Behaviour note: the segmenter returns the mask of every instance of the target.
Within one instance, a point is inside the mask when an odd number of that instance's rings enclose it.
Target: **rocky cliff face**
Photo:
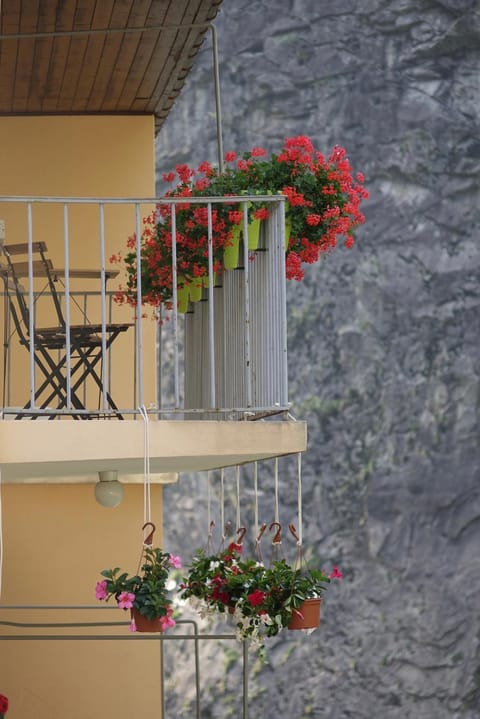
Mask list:
[[[343,566],[345,582],[327,592],[321,629],[309,638],[280,637],[270,651],[270,664],[251,673],[250,717],[268,719],[275,716],[374,719],[476,719],[480,716],[480,459],[479,424],[480,325],[479,174],[480,148],[480,9],[476,0],[340,0],[225,0],[218,22],[225,149],[244,150],[258,144],[274,151],[286,135],[306,134],[325,152],[336,143],[344,146],[355,169],[364,171],[370,198],[365,208],[367,219],[352,250],[339,251],[308,270],[303,284],[289,284],[289,363],[293,414],[309,422],[309,449],[304,459],[305,538],[315,555]],[[158,170],[166,171],[182,160],[193,164],[216,156],[210,49],[207,44],[158,141]],[[227,699],[230,662],[220,663],[218,657],[208,670],[212,683],[204,693],[204,717],[240,716]],[[199,522],[191,495],[202,491],[201,482],[187,477],[166,496],[169,515],[175,510]],[[295,506],[295,488],[285,482],[281,506],[288,522]],[[171,716],[192,716],[192,711],[179,704]],[[183,679],[175,668],[175,681],[181,695]]]

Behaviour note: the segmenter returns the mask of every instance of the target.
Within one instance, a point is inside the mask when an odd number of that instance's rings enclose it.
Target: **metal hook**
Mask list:
[[[295,525],[293,523],[288,525],[289,530],[295,539],[298,545],[300,542],[299,537],[298,537]]]
[[[272,541],[272,544],[280,544],[281,542],[281,524],[275,521],[271,523],[269,527],[269,531],[271,531],[273,527],[276,527],[277,529],[276,533]]]
[[[145,530],[148,526],[153,527],[148,535],[144,540],[144,545],[151,545],[153,540],[153,535],[155,531],[156,527],[155,526],[152,522],[147,522],[143,525],[142,530]]]
[[[238,537],[237,543],[238,545],[242,545],[244,536],[246,532],[246,528],[244,527],[239,527],[236,532]]]

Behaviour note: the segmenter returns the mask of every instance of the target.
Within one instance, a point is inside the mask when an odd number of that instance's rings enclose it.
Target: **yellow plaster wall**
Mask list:
[[[123,504],[118,509],[106,509],[95,503],[92,485],[7,485],[2,488],[4,557],[2,604],[95,604],[94,587],[101,569],[118,565],[135,572],[140,548],[143,513],[142,486],[127,486]],[[0,195],[148,197],[154,196],[154,129],[151,117],[0,117]],[[0,640],[0,691],[10,697],[10,719],[85,719],[146,717],[159,717],[159,652],[157,642],[89,641],[16,642]],[[71,267],[98,268],[98,211],[95,207],[71,208],[69,244]],[[33,210],[34,240],[44,240],[55,266],[63,266],[63,208],[40,206]],[[112,387],[119,406],[132,406],[133,329],[128,340],[118,343]],[[135,229],[133,209],[106,209],[106,257],[124,248],[127,236]],[[0,218],[6,222],[6,243],[27,241],[26,207],[12,204],[0,205]],[[29,399],[26,376],[27,352],[16,343],[12,350],[13,372],[13,399],[20,405]],[[161,527],[161,487],[153,487],[154,521]],[[131,309],[115,309],[114,321],[132,321]],[[23,621],[45,620],[45,613],[29,611],[21,614]],[[148,396],[153,394],[153,358],[149,355]],[[153,327],[146,326],[145,347],[153,348]],[[92,619],[92,616],[70,612],[63,620]],[[125,617],[118,609],[107,615],[118,620]],[[0,615],[5,620],[15,617],[5,609]]]
[[[154,125],[152,116],[44,117],[0,117],[0,196],[103,198],[149,198],[155,195]],[[69,267],[75,269],[100,269],[99,216],[98,204],[68,205],[69,236],[68,241]],[[60,203],[54,205],[34,204],[32,210],[33,240],[46,242],[49,257],[57,269],[65,266],[64,243],[64,205]],[[133,328],[116,340],[113,346],[112,394],[117,405],[124,408],[133,406],[133,351],[135,339]],[[110,256],[126,250],[127,239],[135,230],[135,210],[133,205],[105,205],[105,257],[107,266],[117,270],[120,266],[109,263]],[[28,382],[28,354],[13,337],[10,346],[10,356],[15,369],[10,400],[4,404],[23,406],[28,399],[24,389]],[[6,224],[6,243],[27,242],[27,204],[0,203],[0,217]],[[153,322],[144,322],[145,350],[149,355],[145,361],[145,405],[156,401],[152,357],[154,353],[155,329]],[[37,303],[37,326],[52,326],[51,303],[45,295]],[[71,280],[71,291],[100,292],[100,280]],[[112,322],[133,322],[133,310],[113,304]],[[87,314],[90,322],[99,322],[101,318],[99,298],[89,298]],[[71,307],[71,322],[81,324],[84,320],[81,310],[72,302]],[[90,383],[87,401],[92,407],[97,400],[98,388]],[[124,279],[120,277],[109,282],[108,290],[116,290]],[[150,212],[150,206],[142,205],[140,215],[141,219]],[[35,284],[36,290],[44,288],[45,282],[39,278]],[[37,371],[37,381],[44,378]]]
[[[4,561],[2,605],[19,604],[96,605],[94,590],[102,569],[119,566],[132,573],[136,571],[141,547],[143,515],[143,486],[126,485],[124,502],[116,509],[106,509],[95,502],[93,485],[6,485],[2,488],[3,500]],[[128,641],[18,641],[0,640],[0,690],[10,698],[12,719],[34,718],[103,719],[109,716],[122,719],[139,716],[155,719],[159,716],[159,680],[160,664],[158,643],[133,639],[126,626],[115,630],[116,634],[124,635]],[[43,621],[127,621],[129,616],[121,610],[84,612],[71,610],[53,614],[49,611],[2,611],[0,606],[0,619],[34,622]],[[161,487],[152,485],[152,519],[158,528],[154,539],[161,542]],[[64,629],[85,636],[94,633],[111,634],[111,630],[102,628]],[[0,626],[0,634],[8,633],[8,629]]]

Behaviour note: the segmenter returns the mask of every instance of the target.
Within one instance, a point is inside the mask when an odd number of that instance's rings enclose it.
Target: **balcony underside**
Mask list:
[[[87,421],[0,421],[0,462],[2,481],[22,483],[35,482],[96,482],[99,471],[118,470],[120,481],[137,482],[142,480],[144,469],[145,421],[117,421],[91,420]],[[164,421],[150,420],[147,425],[151,480],[158,483],[175,481],[175,473],[211,470],[299,452],[306,450],[306,423],[291,421]]]

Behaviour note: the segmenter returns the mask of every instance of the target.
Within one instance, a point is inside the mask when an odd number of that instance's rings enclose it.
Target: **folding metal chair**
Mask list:
[[[1,269],[9,309],[20,344],[30,351],[32,346],[31,335],[33,325],[33,348],[34,362],[43,375],[43,381],[35,388],[34,403],[40,409],[49,408],[53,401],[57,400],[56,409],[73,408],[79,410],[87,409],[78,393],[90,378],[105,397],[108,407],[113,410],[117,418],[123,419],[107,388],[103,386],[102,377],[96,367],[102,362],[115,339],[133,325],[126,323],[89,324],[91,323],[67,325],[63,314],[61,301],[55,283],[59,278],[46,254],[46,244],[42,242],[32,242],[32,260],[33,278],[46,278],[46,284],[42,293],[51,296],[56,326],[39,328],[35,323],[35,311],[31,313],[26,300],[26,293],[20,282],[20,278],[29,277],[29,260],[15,261],[11,258],[28,255],[29,247],[27,243],[7,244],[0,247],[7,262]],[[87,419],[102,412],[72,413],[73,418]],[[32,408],[31,402],[24,404],[24,409]],[[32,411],[32,417],[39,416]],[[104,329],[104,341],[101,337]],[[19,414],[18,419],[26,414]]]

